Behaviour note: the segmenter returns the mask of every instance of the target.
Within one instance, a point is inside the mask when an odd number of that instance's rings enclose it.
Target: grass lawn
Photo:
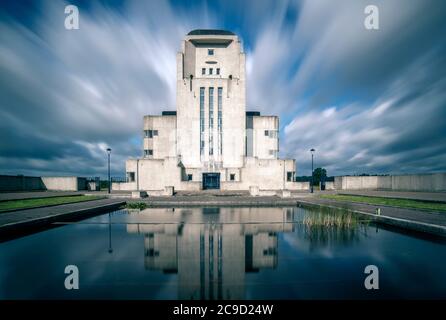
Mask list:
[[[61,196],[57,197],[37,198],[16,200],[12,200],[4,201],[0,202],[0,212],[19,209],[24,209],[38,207],[64,204],[94,200],[101,199],[105,197],[99,196],[93,196],[77,195],[75,196]]]
[[[434,211],[441,212],[446,212],[446,203],[427,202],[419,200],[413,200],[394,198],[378,197],[368,196],[346,195],[322,195],[319,197],[327,199],[352,202],[365,203],[375,205],[383,205],[396,207],[417,209]]]

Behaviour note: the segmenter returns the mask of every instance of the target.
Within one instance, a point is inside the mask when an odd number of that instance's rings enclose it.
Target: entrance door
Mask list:
[[[220,189],[220,173],[203,173],[203,189]]]

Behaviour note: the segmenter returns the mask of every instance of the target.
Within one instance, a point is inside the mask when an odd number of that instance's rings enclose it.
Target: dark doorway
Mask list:
[[[203,190],[210,189],[220,189],[220,173],[203,173]]]

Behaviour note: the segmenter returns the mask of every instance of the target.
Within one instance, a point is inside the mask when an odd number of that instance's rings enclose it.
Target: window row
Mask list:
[[[269,137],[270,138],[277,138],[277,130],[265,130],[264,133],[264,135]]]
[[[208,73],[208,75],[213,75],[214,69],[215,68],[209,68]],[[219,75],[220,75],[220,68],[216,68],[215,71],[216,69],[216,73],[214,74]],[[202,75],[206,75],[206,68],[202,68]]]
[[[158,130],[144,130],[144,137],[147,138],[153,138],[153,136],[158,136]]]

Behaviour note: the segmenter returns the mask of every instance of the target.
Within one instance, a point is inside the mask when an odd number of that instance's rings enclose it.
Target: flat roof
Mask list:
[[[235,34],[233,32],[225,30],[213,29],[196,29],[191,31],[186,35],[221,35],[234,36]]]

